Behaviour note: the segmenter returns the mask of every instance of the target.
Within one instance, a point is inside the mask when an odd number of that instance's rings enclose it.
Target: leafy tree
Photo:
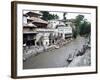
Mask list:
[[[45,11],[41,11],[42,15],[43,14],[41,18],[44,20],[48,20],[49,16],[49,12]]]
[[[75,22],[75,26],[79,26],[81,22],[82,20],[83,22],[84,16],[85,15],[80,15],[76,16]]]
[[[54,15],[55,19],[59,19],[59,17],[56,13],[56,15]]]
[[[66,14],[68,13],[64,12],[63,15],[63,20],[66,20]]]
[[[76,38],[77,36],[77,31],[73,29],[72,30],[73,34],[73,38]]]
[[[81,22],[80,29],[80,33],[78,34],[83,35],[89,35],[91,31],[91,24],[87,21],[83,20],[85,21],[82,23]]]
[[[91,23],[89,22],[85,19],[84,20],[84,15],[78,15],[77,17],[76,15],[75,24],[76,27],[74,31],[73,30],[74,35],[73,33],[74,36],[81,35],[81,36],[84,35],[89,35],[91,32]]]
[[[47,11],[41,11],[42,15],[43,14],[41,18],[43,18],[41,19],[48,21],[46,20],[58,19],[59,19],[59,16],[56,14],[51,14]]]
[[[83,18],[84,20],[84,15],[79,15],[77,16],[76,17],[75,21],[76,31],[78,35],[80,31],[80,29],[79,29],[81,22],[82,24]]]

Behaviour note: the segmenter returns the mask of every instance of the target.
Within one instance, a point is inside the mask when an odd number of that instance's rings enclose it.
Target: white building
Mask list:
[[[48,27],[50,28],[57,29],[55,33],[54,31],[54,35],[58,36],[62,36],[62,39],[64,39],[72,37],[72,31],[71,22],[66,22],[66,24],[61,20],[50,20],[49,23]]]
[[[37,42],[41,39],[38,39],[42,37],[42,40],[41,41],[43,46],[49,46],[50,44],[50,34],[55,32],[55,29],[39,29],[35,30],[38,32],[36,39],[37,41],[35,42]]]

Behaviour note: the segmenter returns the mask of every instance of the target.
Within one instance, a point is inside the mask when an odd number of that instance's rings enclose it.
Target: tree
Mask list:
[[[85,20],[83,21],[85,22],[81,23],[80,28],[80,33],[78,34],[83,35],[89,35],[91,32],[91,23]]]
[[[73,29],[72,30],[73,34],[73,38],[76,38],[77,36],[77,31]]]
[[[56,15],[54,15],[55,19],[59,19],[59,17],[56,13]]]
[[[59,16],[56,14],[51,14],[47,11],[41,11],[42,15],[43,14],[41,18],[42,19],[48,21],[46,20],[58,19],[59,19]]]
[[[49,16],[49,12],[45,11],[41,11],[42,15],[43,14],[41,18],[44,20],[48,20]]]
[[[78,15],[77,17],[76,15],[75,23],[76,29],[75,27],[74,34],[72,35],[77,35],[75,36],[80,35],[82,36],[83,35],[87,35],[88,36],[91,32],[91,23],[84,18],[84,15]]]
[[[84,19],[84,15],[78,15],[77,17],[76,15],[75,23],[77,34],[79,34],[80,30],[79,28],[81,23],[82,23],[83,19]]]
[[[75,26],[79,26],[81,22],[82,20],[83,22],[84,16],[85,15],[80,15],[76,16],[75,22]]]
[[[66,14],[68,13],[64,12],[63,15],[63,20],[66,20]]]

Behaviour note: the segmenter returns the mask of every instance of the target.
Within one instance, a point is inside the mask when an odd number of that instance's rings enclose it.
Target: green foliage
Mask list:
[[[75,30],[73,30],[73,38],[76,38],[77,36],[77,31]]]
[[[80,33],[78,34],[83,35],[85,35],[88,34],[86,35],[90,34],[91,30],[91,24],[89,22],[85,21],[82,23],[81,22],[80,29]]]
[[[76,16],[75,22],[76,30],[77,34],[79,34],[80,30],[79,28],[82,21],[83,21],[84,17],[83,15],[80,15]]]
[[[84,18],[84,16],[83,15],[79,15],[77,16],[76,17],[75,22],[75,26],[79,26],[81,22]]]
[[[43,18],[41,19],[48,21],[46,20],[58,19],[59,18],[57,14],[51,14],[47,11],[41,11],[42,15],[43,14],[41,18]]]
[[[91,30],[91,23],[89,22],[85,19],[84,20],[84,15],[78,15],[77,17],[76,15],[75,24],[76,28],[75,35],[77,32],[77,36],[78,34],[82,36],[82,35],[86,35],[90,34]]]
[[[68,13],[64,12],[63,15],[63,19],[66,20],[66,14]]]

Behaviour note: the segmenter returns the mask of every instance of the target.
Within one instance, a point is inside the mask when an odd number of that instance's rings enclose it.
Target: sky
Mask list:
[[[88,20],[87,21],[91,22],[91,14],[87,13],[77,13],[71,12],[67,12],[66,17],[66,19],[75,19],[77,15],[84,15],[84,18]],[[57,14],[59,17],[59,19],[63,19],[63,12],[49,12],[52,14]]]
[[[84,15],[84,18],[88,20],[87,21],[91,22],[91,14],[87,13],[79,13],[75,12],[77,13],[73,12],[67,12],[66,17],[66,19],[76,19],[74,18],[78,15]],[[59,17],[59,19],[63,19],[63,12],[48,12],[51,14],[57,14]],[[30,11],[23,11],[24,14]],[[33,11],[38,13],[40,11]]]

